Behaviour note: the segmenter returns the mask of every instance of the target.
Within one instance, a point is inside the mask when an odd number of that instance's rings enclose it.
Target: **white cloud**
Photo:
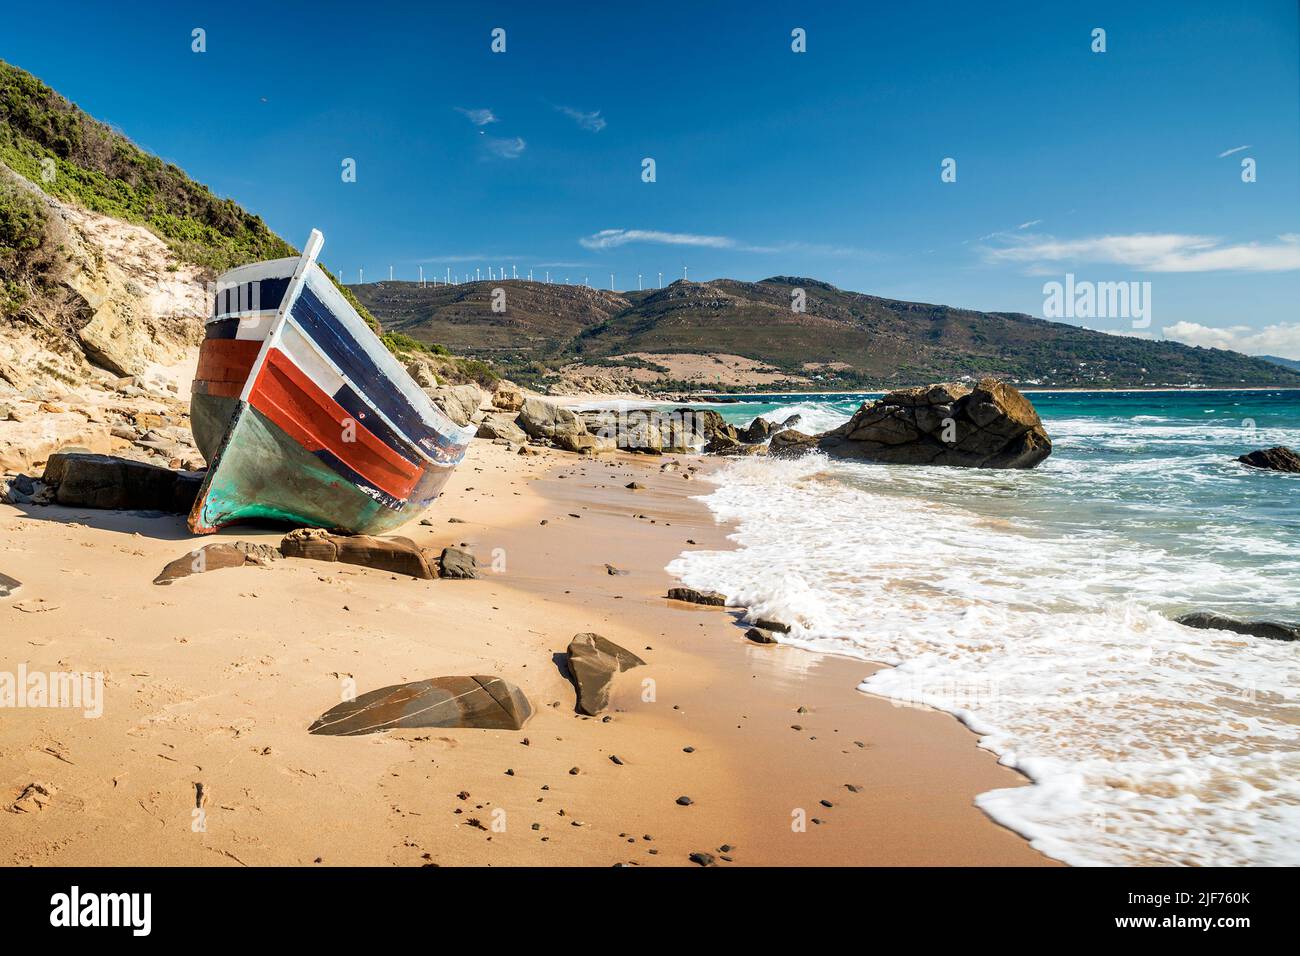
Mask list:
[[[1022,223],[1017,226],[1017,230],[1023,230],[1039,224],[1043,221],[1040,219],[1033,220]]]
[[[1300,358],[1300,323],[1279,323],[1258,329],[1242,325],[1223,327],[1211,327],[1192,322],[1182,321],[1161,329],[1164,337],[1192,345],[1233,350],[1253,355],[1265,354],[1289,358]]]
[[[786,241],[765,245],[749,244],[731,237],[637,229],[606,229],[587,237],[580,238],[579,243],[588,249],[601,250],[615,248],[633,243],[642,243],[732,250],[737,252],[774,255],[803,255],[842,258],[873,258],[877,255],[868,250],[844,246],[835,246],[797,241]]]
[[[1218,154],[1218,158],[1223,158],[1238,152],[1251,148],[1249,144],[1228,149]]]
[[[467,109],[456,106],[456,110],[464,115],[476,126],[481,127],[499,121],[491,109],[487,108],[475,109]]]
[[[526,141],[519,137],[507,138],[486,137],[483,141],[485,148],[495,156],[506,159],[516,159],[522,154],[526,147]]]
[[[738,242],[728,237],[634,229],[606,229],[579,240],[580,244],[589,249],[600,250],[618,247],[631,243],[648,243],[726,249],[738,247]]]
[[[592,132],[600,132],[607,124],[600,111],[585,112],[566,106],[557,106],[556,109],[575,121],[579,127]]]
[[[1250,272],[1300,270],[1300,234],[1278,235],[1276,243],[1257,242],[1226,244],[1217,237],[1185,234],[1149,234],[1139,233],[1062,240],[1049,236],[1000,234],[1002,245],[984,248],[985,257],[992,262],[1019,262],[1035,264],[1050,262],[1096,262],[1118,265],[1140,271],[1171,272],[1244,271]]]

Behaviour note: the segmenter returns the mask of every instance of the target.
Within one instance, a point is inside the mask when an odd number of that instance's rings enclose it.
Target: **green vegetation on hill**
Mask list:
[[[0,160],[50,194],[105,215],[147,226],[168,243],[180,258],[220,272],[242,263],[293,255],[292,247],[270,230],[260,218],[245,211],[233,200],[216,197],[204,186],[191,180],[177,167],[139,149],[120,134],[92,118],[35,77],[0,60]]]
[[[190,179],[181,169],[138,148],[124,136],[96,120],[34,76],[0,60],[0,161],[48,194],[104,215],[145,226],[165,241],[178,258],[218,273],[241,264],[296,255],[296,249],[269,229],[259,216],[249,213],[232,200],[215,196],[207,187]],[[14,315],[40,283],[45,211],[24,192],[0,180],[0,315]],[[373,329],[380,324],[327,267],[324,271]]]

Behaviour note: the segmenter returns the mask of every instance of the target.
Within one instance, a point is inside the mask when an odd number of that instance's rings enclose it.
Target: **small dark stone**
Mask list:
[[[684,806],[688,806],[692,805],[694,801],[688,796],[683,795],[678,797],[675,802],[679,805]]]
[[[713,866],[716,865],[716,859],[712,854],[705,852],[694,852],[689,855],[689,859],[693,862],[703,867]]]

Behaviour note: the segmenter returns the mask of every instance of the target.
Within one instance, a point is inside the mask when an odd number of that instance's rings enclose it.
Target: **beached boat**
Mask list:
[[[324,238],[314,229],[301,256],[242,266],[220,276],[192,390],[191,415],[194,440],[210,466],[188,520],[194,533],[209,533],[229,523],[250,519],[273,519],[358,533],[383,533],[420,514],[437,497],[475,432],[450,420],[416,384],[316,263]]]

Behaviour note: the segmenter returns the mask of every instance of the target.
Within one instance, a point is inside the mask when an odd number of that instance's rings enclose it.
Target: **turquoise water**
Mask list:
[[[1281,444],[1300,448],[1300,391],[1030,393],[1054,445],[1051,457],[1030,472],[875,465],[811,457],[790,462],[748,457],[725,465],[705,500],[718,517],[735,524],[734,550],[687,552],[669,567],[689,585],[719,589],[735,604],[792,625],[787,641],[805,648],[893,664],[862,682],[861,689],[907,706],[929,706],[952,712],[979,734],[981,743],[1035,784],[979,795],[978,805],[1049,855],[1078,864],[1300,864],[1300,645],[1177,626],[1170,618],[1191,609],[1300,622],[1300,478],[1249,468],[1233,460],[1249,450]],[[711,404],[733,423],[801,414],[800,430],[817,432],[844,422],[868,395],[758,396],[737,404]]]

